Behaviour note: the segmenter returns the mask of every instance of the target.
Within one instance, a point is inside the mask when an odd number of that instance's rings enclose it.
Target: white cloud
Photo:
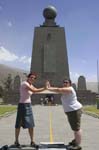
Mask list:
[[[74,73],[74,76],[78,78],[80,75],[79,73]]]
[[[0,61],[10,61],[10,62],[14,61],[18,59],[18,56],[17,56],[13,53],[1,46],[0,49]]]
[[[78,76],[79,78],[80,74],[76,72],[70,72],[70,77],[72,81],[73,82],[77,82],[78,80]]]
[[[78,78],[81,76],[84,76],[86,80],[86,82],[97,82],[97,75],[95,74],[88,74],[84,75],[76,72],[70,72],[70,76],[72,81],[74,82],[78,82]]]
[[[12,22],[10,21],[8,21],[8,26],[11,27],[12,27]]]
[[[73,78],[77,78],[81,75],[79,73],[75,72],[70,72],[70,74]]]
[[[23,56],[20,57],[6,49],[2,46],[0,48],[0,62],[4,61],[5,62],[18,62],[19,63],[20,62],[24,64],[28,64],[28,66],[31,62],[31,57]]]
[[[21,57],[20,57],[19,61],[25,63],[25,64],[28,63],[30,64],[31,62],[31,57],[23,56]]]

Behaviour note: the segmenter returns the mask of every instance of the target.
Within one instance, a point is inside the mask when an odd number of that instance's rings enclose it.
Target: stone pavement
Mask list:
[[[35,121],[35,142],[39,144],[41,142],[50,142],[52,137],[53,141],[54,142],[64,142],[66,145],[73,138],[73,134],[71,129],[69,125],[66,117],[63,111],[62,106],[48,106],[34,105],[33,108],[34,117]],[[99,150],[99,119],[85,114],[83,114],[82,117],[82,131],[83,135],[82,140],[82,144],[83,150]],[[16,112],[15,112],[10,115],[2,118],[0,120],[0,147],[7,144],[7,145],[11,146],[14,142],[14,129],[16,114]],[[28,133],[28,131],[26,130],[21,129],[20,136],[20,143],[22,144],[26,144],[26,145],[30,143],[30,139]],[[50,131],[50,123],[51,125],[51,130],[53,131]]]

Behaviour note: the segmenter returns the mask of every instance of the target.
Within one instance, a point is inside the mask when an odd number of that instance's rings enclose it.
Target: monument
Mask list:
[[[96,103],[96,93],[91,91],[92,90],[88,90],[87,87],[86,78],[85,77],[81,75],[80,77],[79,75],[78,82],[78,87],[76,93],[77,91],[77,96],[79,101],[84,105],[95,105]]]
[[[86,80],[84,76],[80,76],[78,79],[78,90],[87,90],[86,84]]]
[[[45,19],[45,20],[42,25],[39,26],[34,28],[34,34],[33,43],[32,54],[31,67],[30,71],[33,72],[37,73],[38,77],[36,84],[38,87],[44,85],[45,80],[48,79],[51,81],[52,85],[59,86],[63,85],[62,84],[63,79],[67,77],[69,78],[69,74],[68,57],[67,53],[66,40],[65,31],[64,27],[60,27],[60,26],[56,24],[55,19],[57,15],[57,11],[55,7],[51,6],[49,6],[43,10],[43,15]]]

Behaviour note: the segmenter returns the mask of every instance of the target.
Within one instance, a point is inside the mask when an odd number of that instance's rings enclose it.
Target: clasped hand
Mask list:
[[[51,88],[49,87],[51,86],[49,81],[47,80],[45,83],[45,88],[47,89]]]

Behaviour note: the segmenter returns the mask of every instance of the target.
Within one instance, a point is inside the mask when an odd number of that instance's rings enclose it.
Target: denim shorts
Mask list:
[[[78,109],[80,110],[70,111],[72,112],[66,112],[67,117],[70,124],[72,130],[75,131],[79,131],[80,130],[81,122],[82,109]]]
[[[32,107],[31,103],[19,103],[18,106],[17,110],[17,114],[15,128],[20,128],[22,126],[24,128],[33,128],[35,126],[34,121],[33,112],[32,111]]]

